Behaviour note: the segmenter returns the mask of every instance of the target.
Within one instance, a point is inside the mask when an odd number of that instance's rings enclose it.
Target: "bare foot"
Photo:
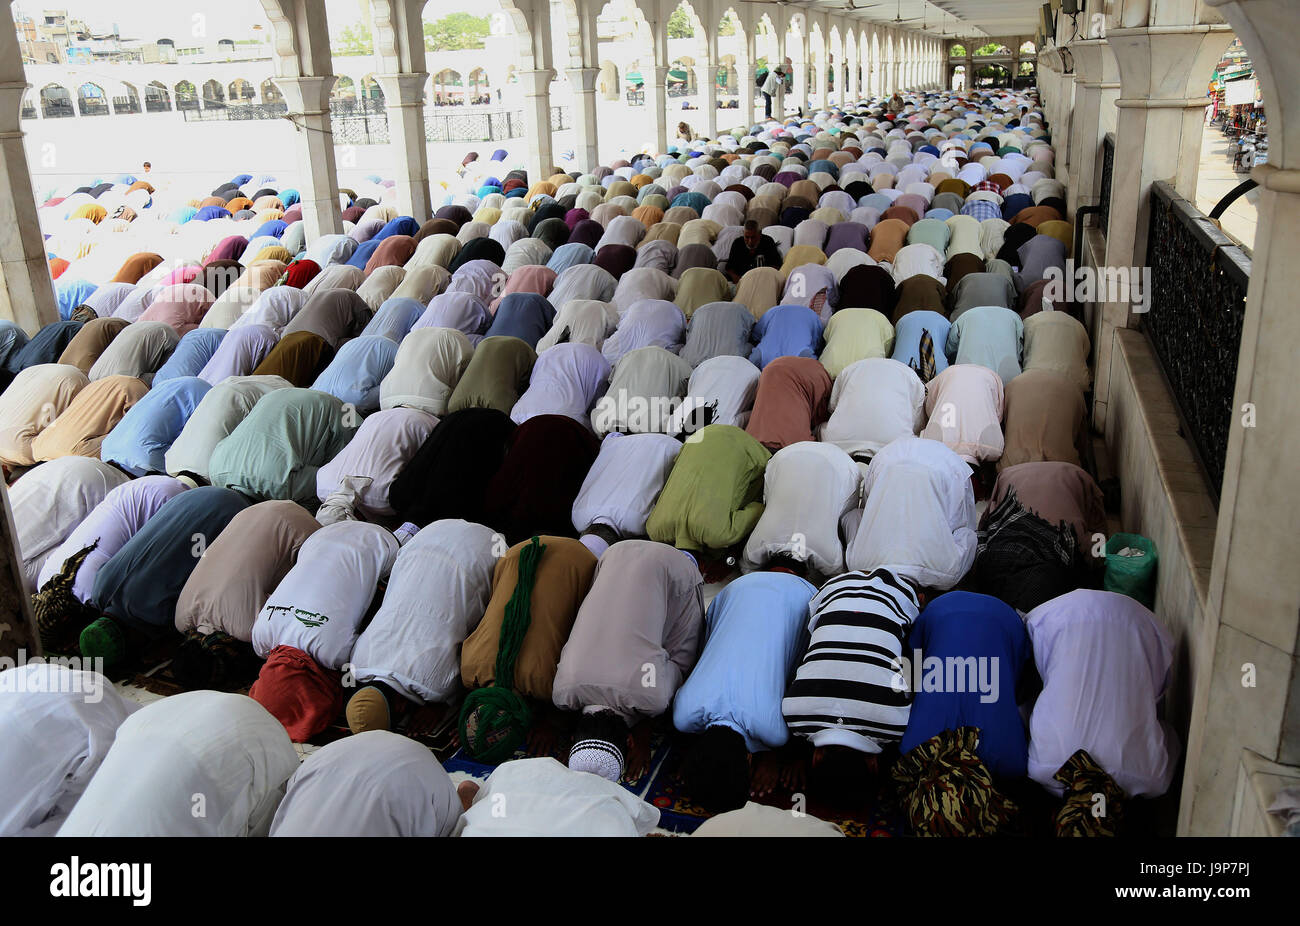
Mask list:
[[[474,798],[480,789],[478,782],[471,779],[468,779],[461,782],[457,787],[457,791],[463,810],[467,811],[473,802]]]
[[[780,763],[774,752],[763,752],[754,758],[754,769],[751,776],[751,795],[755,797],[766,797],[774,791],[780,782],[781,770]]]

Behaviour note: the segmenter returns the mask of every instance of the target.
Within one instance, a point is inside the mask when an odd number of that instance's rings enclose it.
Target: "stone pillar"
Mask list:
[[[859,72],[860,52],[855,45],[854,55],[850,56],[846,55],[847,75],[845,86],[845,95],[841,105],[848,105],[858,100],[861,94]]]
[[[739,111],[743,129],[747,132],[755,121],[755,71],[751,61],[737,60],[735,67],[739,100]]]
[[[401,74],[378,74],[374,76],[384,93],[389,122],[390,145],[394,146],[397,205],[399,212],[423,223],[432,217],[429,169],[424,117],[424,87],[428,77],[428,73],[405,73]]]
[[[575,154],[579,169],[585,172],[593,169],[600,164],[598,148],[597,87],[600,69],[596,67],[567,69],[566,74],[574,92],[574,106],[573,113],[575,136]]]
[[[711,61],[694,67],[696,78],[699,89],[701,124],[696,127],[697,133],[713,139],[717,133],[717,79],[718,63]]]
[[[289,110],[288,115],[297,131],[298,174],[301,179],[300,191],[306,240],[309,244],[324,235],[340,233],[342,228],[334,146],[328,100],[336,77],[329,75],[304,77],[277,77],[274,81],[283,94]]]
[[[668,141],[667,89],[667,78],[670,68],[663,65],[655,65],[651,70],[650,79],[647,85],[646,105],[651,107],[655,134],[654,139],[655,153],[659,154],[667,151]]]
[[[526,135],[530,143],[526,167],[530,184],[544,180],[552,174],[554,159],[550,115],[550,85],[555,73],[551,68],[517,71],[520,85],[524,93],[524,104],[523,109]]]
[[[22,67],[12,23],[3,21],[11,16],[9,3],[1,3],[4,13],[0,20],[0,67],[9,71],[11,62],[19,73],[19,80],[6,79],[0,83],[0,196],[6,204],[6,221],[0,224],[0,318],[13,321],[31,335],[45,325],[59,320],[57,302],[49,271],[21,129],[21,99],[27,88],[21,77]]]
[[[969,91],[974,88],[975,80],[975,68],[973,56],[969,53],[971,47],[968,43],[972,40],[967,40],[967,46],[968,54],[964,61],[965,73],[965,90]]]
[[[806,43],[803,51],[804,57],[794,62],[793,86],[794,106],[807,109],[809,99],[811,80],[811,61]],[[782,117],[784,111],[773,108],[778,119]]]
[[[1181,195],[1194,202],[1203,124],[1206,78],[1233,36],[1226,24],[1107,29],[1107,39],[1117,59],[1121,83],[1121,98],[1117,100],[1116,147],[1112,177],[1106,255],[1107,267],[1130,267],[1146,265],[1150,185],[1157,179],[1168,180]],[[1133,325],[1129,304],[1106,302],[1103,307],[1096,356],[1099,361],[1094,388],[1094,423],[1103,429],[1109,388],[1109,365],[1114,329]]]
[[[1112,105],[1118,93],[1118,74],[1113,56],[1105,39],[1087,39],[1070,44],[1075,66],[1075,108],[1069,137],[1071,174],[1068,190],[1068,206],[1072,215],[1081,204],[1093,204],[1098,194],[1100,155],[1103,137],[1101,116],[1102,106]]]

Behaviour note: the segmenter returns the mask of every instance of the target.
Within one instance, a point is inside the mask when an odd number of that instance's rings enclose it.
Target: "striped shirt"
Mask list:
[[[867,573],[854,570],[828,581],[810,603],[810,643],[781,707],[790,731],[809,738],[814,746],[843,745],[868,753],[879,753],[884,744],[900,740],[907,727],[912,695],[896,661],[902,656],[910,630],[920,611],[917,586],[883,568]]]

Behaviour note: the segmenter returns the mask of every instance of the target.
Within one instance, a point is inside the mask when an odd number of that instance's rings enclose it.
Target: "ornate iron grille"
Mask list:
[[[1111,196],[1115,149],[1115,137],[1113,133],[1107,133],[1103,140],[1102,174],[1099,191],[1100,225],[1103,234],[1108,234],[1108,221]]]
[[[1150,309],[1141,322],[1168,380],[1184,424],[1217,497],[1221,489],[1228,442],[1234,410],[1233,401],[1247,291],[1251,272],[1251,259],[1192,204],[1178,195],[1168,183],[1159,180],[1152,186],[1147,261],[1153,271]]]

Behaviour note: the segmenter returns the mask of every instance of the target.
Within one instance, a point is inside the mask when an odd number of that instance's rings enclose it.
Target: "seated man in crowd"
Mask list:
[[[734,284],[748,271],[756,267],[769,267],[780,268],[782,261],[776,242],[771,238],[762,234],[756,221],[750,220],[745,222],[742,236],[733,243],[726,260],[726,274]]]

